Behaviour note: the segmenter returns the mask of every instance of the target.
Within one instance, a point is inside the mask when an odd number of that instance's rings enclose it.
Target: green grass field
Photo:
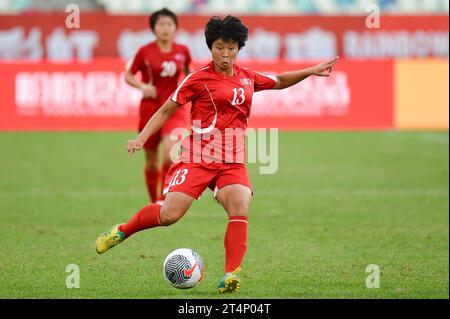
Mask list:
[[[258,175],[258,165],[251,164],[249,168],[255,191],[250,213],[249,246],[241,275],[243,286],[241,292],[228,298],[449,298],[449,144],[448,133],[334,133],[279,133],[279,169],[275,175]],[[224,256],[223,237],[227,224],[226,213],[213,200],[209,189],[180,222],[168,228],[160,228],[139,233],[104,255],[96,255],[94,244],[97,235],[117,223],[126,221],[148,201],[142,175],[143,153],[130,159],[124,150],[125,141],[135,133],[2,133],[0,137],[0,298],[218,298],[215,288],[222,274]],[[206,265],[206,274],[200,286],[189,290],[176,290],[168,285],[162,275],[162,263],[168,252],[181,247],[189,247],[199,251]],[[365,267],[370,264],[378,264],[381,270],[380,289],[367,289]],[[66,266],[73,263],[80,267],[81,288],[66,289]]]

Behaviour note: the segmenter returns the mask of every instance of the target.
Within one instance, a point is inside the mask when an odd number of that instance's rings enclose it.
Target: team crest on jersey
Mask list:
[[[247,78],[240,78],[240,81],[242,85],[252,85],[252,83],[251,79]]]
[[[178,54],[180,53],[176,54],[175,55],[175,60],[185,61],[184,60],[185,58],[183,54]]]

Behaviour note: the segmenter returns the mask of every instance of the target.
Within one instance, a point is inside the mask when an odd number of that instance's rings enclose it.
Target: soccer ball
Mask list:
[[[186,289],[191,288],[199,284],[203,276],[205,268],[202,260],[199,254],[193,250],[188,248],[181,248],[173,251],[167,256],[163,264],[163,273],[168,282],[174,287],[180,289]]]

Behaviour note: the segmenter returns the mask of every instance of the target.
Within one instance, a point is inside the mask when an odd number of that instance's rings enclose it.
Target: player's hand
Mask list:
[[[135,152],[142,149],[144,144],[136,139],[134,140],[128,140],[126,148],[127,148],[127,151],[130,156],[133,155],[134,155]]]
[[[142,94],[143,92],[143,98],[150,98],[155,99],[157,95],[156,87],[150,84],[145,84],[141,86]]]
[[[323,63],[317,65],[312,68],[312,74],[318,76],[328,77],[330,76],[332,71],[332,67],[338,62],[339,58],[340,57],[335,57],[335,58]]]

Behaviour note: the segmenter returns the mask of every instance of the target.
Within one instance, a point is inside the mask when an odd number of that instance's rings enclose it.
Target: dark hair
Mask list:
[[[228,15],[223,19],[217,16],[212,17],[207,23],[205,29],[205,35],[207,46],[211,51],[213,42],[220,38],[222,38],[225,42],[229,42],[231,40],[238,43],[239,50],[243,48],[248,38],[248,28],[243,24],[239,18]]]
[[[171,11],[166,8],[163,8],[163,9],[156,11],[150,15],[149,20],[149,25],[152,31],[153,31],[158,19],[162,16],[166,16],[172,19],[177,27],[178,27],[178,23],[177,16]]]

